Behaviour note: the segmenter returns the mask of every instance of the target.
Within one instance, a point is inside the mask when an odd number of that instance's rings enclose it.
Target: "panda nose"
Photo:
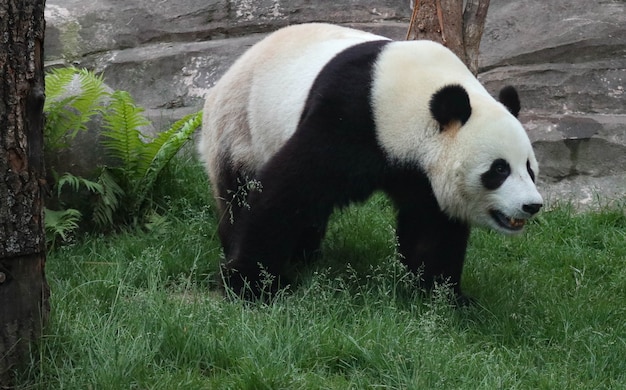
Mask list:
[[[527,204],[523,205],[522,209],[526,212],[532,215],[536,214],[541,209],[542,205],[541,203],[534,203],[530,204]]]

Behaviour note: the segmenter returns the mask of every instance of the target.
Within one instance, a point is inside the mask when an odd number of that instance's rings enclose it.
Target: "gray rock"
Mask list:
[[[527,116],[523,119],[535,149],[540,166],[540,188],[547,198],[551,200],[566,199],[583,206],[595,204],[598,199],[607,202],[626,199],[626,116],[601,114],[569,114],[561,116]]]
[[[406,19],[408,12],[407,1],[381,0],[362,0],[346,2],[327,0],[312,1],[304,0],[281,1],[277,0],[196,0],[172,1],[142,0],[102,0],[94,2],[79,0],[52,0],[47,2],[46,16],[48,23],[46,42],[46,56],[50,59],[76,60],[83,56],[163,42],[167,43],[203,41],[236,37],[262,32],[270,32],[284,25],[318,20],[336,23],[363,23],[386,20]]]

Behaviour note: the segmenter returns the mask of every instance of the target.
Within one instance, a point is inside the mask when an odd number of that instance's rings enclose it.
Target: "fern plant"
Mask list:
[[[67,242],[75,231],[79,228],[79,223],[83,215],[76,209],[69,208],[64,210],[55,210],[45,209],[45,224],[47,245],[49,249],[53,249],[59,241],[63,242]]]
[[[98,182],[102,187],[103,190],[99,197],[99,201],[95,202],[93,209],[92,220],[98,227],[103,228],[113,226],[115,221],[115,215],[119,210],[122,200],[126,194],[123,188],[118,183],[114,177],[107,168],[103,168],[98,178]]]
[[[64,172],[56,181],[56,197],[60,199],[62,193],[66,188],[73,192],[86,191],[96,199],[88,203],[90,209],[84,210],[71,205],[61,204],[62,210],[47,210],[46,225],[52,236],[48,241],[54,244],[56,238],[63,240],[70,236],[71,231],[77,229],[83,215],[90,215],[92,223],[99,229],[108,229],[120,222],[140,221],[148,199],[162,171],[188,140],[201,123],[201,112],[189,115],[173,124],[169,129],[151,138],[140,130],[151,123],[143,115],[144,110],[136,105],[130,94],[124,91],[106,92],[102,77],[85,70],[65,68],[52,71],[46,78],[46,93],[49,99],[44,109],[48,119],[45,136],[47,151],[71,146],[71,142],[78,132],[86,129],[86,125],[96,114],[102,117],[102,145],[106,154],[114,163],[99,168],[95,179],[88,179]],[[68,93],[70,83],[80,81],[80,91],[73,95]]]
[[[85,131],[90,120],[101,112],[108,94],[104,85],[103,78],[89,71],[72,67],[52,69],[45,77],[46,97],[43,110],[46,115],[44,131],[44,147],[46,154],[53,153],[70,146],[73,140],[81,131]],[[69,240],[73,232],[79,228],[79,224],[83,217],[78,205],[68,206],[62,200],[63,189],[67,187],[73,192],[84,190],[98,194],[103,193],[103,188],[95,182],[67,173],[61,175],[53,171],[50,175],[53,179],[51,184],[55,189],[53,203],[57,203],[58,211],[45,207],[45,224],[47,240],[49,247],[53,247],[60,241],[65,241]]]
[[[118,161],[120,165],[114,168],[108,168],[125,193],[124,215],[135,217],[140,213],[162,170],[179,151],[190,138],[193,133],[201,124],[201,112],[189,115],[173,124],[168,130],[164,131],[153,137],[141,132],[141,127],[150,124],[143,115],[143,109],[136,106],[131,96],[127,92],[119,91],[111,95],[111,104],[108,111],[104,115],[104,130],[102,134],[106,138],[103,142],[107,154]]]

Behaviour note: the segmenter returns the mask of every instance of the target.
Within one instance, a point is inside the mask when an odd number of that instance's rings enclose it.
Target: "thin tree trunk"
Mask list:
[[[478,60],[479,56],[479,48],[484,29],[485,22],[487,15],[490,0],[467,0],[463,18],[463,33],[465,52],[466,57],[464,61],[469,68],[475,75],[478,74],[479,66]]]
[[[38,338],[49,311],[48,301],[49,291],[44,272],[45,258],[45,243],[42,188],[44,175],[43,157],[43,122],[44,82],[43,65],[44,13],[45,0],[0,0],[0,387],[12,387],[12,370],[21,363],[29,363],[30,342]]]
[[[443,44],[452,50],[469,68],[474,74],[478,74],[478,60],[479,48],[490,0],[467,0],[464,9],[462,0],[413,0],[414,7],[410,25],[407,34],[407,39],[426,39],[435,41]]]

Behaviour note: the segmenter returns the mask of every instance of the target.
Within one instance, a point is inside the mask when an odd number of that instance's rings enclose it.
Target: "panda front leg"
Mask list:
[[[327,217],[325,220],[321,221],[313,222],[308,226],[303,227],[292,254],[292,260],[299,261],[308,264],[319,255],[321,243],[325,235],[328,219]]]
[[[438,283],[448,283],[455,293],[456,302],[461,305],[467,305],[470,301],[461,291],[460,283],[468,240],[470,230],[467,224],[451,219],[438,209],[436,204],[432,207],[420,208],[413,206],[400,207],[398,212],[397,227],[397,232],[399,244],[399,251],[402,256],[402,260],[412,272],[420,275],[425,289],[430,290]]]

